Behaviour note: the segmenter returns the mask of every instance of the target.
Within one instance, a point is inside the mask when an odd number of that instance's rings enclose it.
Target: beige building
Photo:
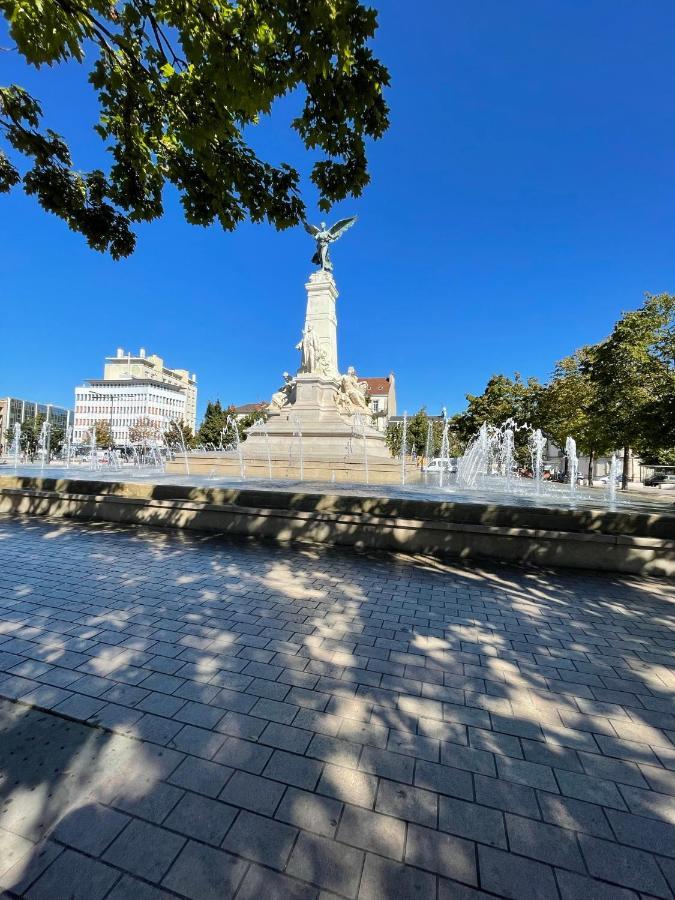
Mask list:
[[[118,348],[115,357],[106,357],[104,371],[104,380],[124,380],[130,377],[149,379],[173,386],[184,392],[185,396],[185,411],[184,422],[194,430],[196,426],[197,408],[197,395],[196,374],[192,374],[185,369],[171,369],[165,366],[163,359],[155,354],[147,356],[145,350],[141,347],[138,356],[125,353],[122,348]]]
[[[182,421],[195,431],[196,427],[197,395],[196,376],[183,369],[171,369],[165,366],[163,359],[154,354],[148,356],[142,347],[137,355],[126,353],[119,347],[115,356],[105,358],[103,379],[89,379],[75,390],[74,440],[85,441],[93,424],[101,420],[108,421],[115,442],[129,441],[129,431],[140,419],[149,420],[157,427],[158,433],[165,431],[172,422]]]
[[[390,417],[396,416],[396,400],[395,377],[393,371],[388,377],[359,377],[359,382],[365,382],[368,386],[369,405],[373,415],[373,425],[380,431],[385,431]]]

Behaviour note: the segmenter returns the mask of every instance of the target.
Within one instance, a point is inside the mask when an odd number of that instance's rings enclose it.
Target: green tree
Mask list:
[[[55,455],[59,454],[63,446],[65,439],[65,432],[63,426],[55,425],[51,427],[50,436],[50,454]]]
[[[195,435],[190,427],[181,420],[171,422],[168,428],[164,433],[164,438],[167,444],[171,447],[182,450],[183,443],[188,450],[194,446],[195,442]]]
[[[623,488],[627,486],[631,447],[637,451],[661,448],[666,451],[675,444],[675,424],[673,413],[675,406],[675,297],[665,294],[647,296],[640,309],[625,313],[616,324],[610,336],[597,347],[591,370],[591,378],[596,390],[592,411],[607,422],[608,437],[613,445],[624,449]]]
[[[96,421],[94,424],[96,439],[96,444],[98,448],[108,449],[113,446],[113,439],[109,422],[106,420],[101,419]]]
[[[223,430],[226,426],[227,413],[221,406],[220,399],[213,402],[208,402],[203,420],[197,434],[197,442],[202,445],[211,444],[217,448],[220,444]]]
[[[26,420],[21,424],[20,441],[20,449],[27,454],[30,459],[34,459],[39,447],[41,431],[46,417],[42,414],[38,414],[36,418]],[[49,440],[50,456],[59,453],[64,441],[64,429],[60,426],[51,426]],[[14,443],[14,429],[10,428],[5,431],[5,446],[4,450],[6,454],[10,453]]]
[[[246,414],[237,420],[237,425],[241,441],[246,440],[248,430],[260,420],[264,422],[267,421],[268,416],[266,408]]]
[[[545,434],[553,440],[558,447],[564,447],[567,436],[574,436],[581,455],[587,455],[589,459],[588,470],[588,483],[592,486],[594,462],[598,455],[605,454],[613,449],[605,415],[597,403],[597,389],[592,377],[593,364],[597,350],[597,346],[585,346],[557,363],[551,380],[541,391],[538,399],[535,425],[542,428]]]
[[[513,379],[501,374],[492,375],[488,381],[483,393],[479,395],[466,394],[467,410],[453,417],[453,423],[458,438],[464,446],[476,435],[484,422],[493,425],[499,425],[511,418],[521,425],[527,423],[536,425],[539,415],[538,406],[543,386],[534,378],[523,380],[519,373],[515,373]],[[521,464],[529,462],[529,452],[527,446],[527,431],[516,431],[514,436],[517,458]]]
[[[34,419],[26,419],[21,425],[21,448],[26,454],[31,461],[35,458],[38,449],[42,427],[46,417],[42,414],[38,414]]]
[[[388,109],[382,93],[390,81],[387,70],[374,56],[369,45],[377,27],[376,13],[356,0],[226,0],[217,3],[198,0],[46,0],[42,2],[0,1],[16,49],[30,66],[93,62],[88,79],[97,93],[100,113],[95,129],[113,157],[109,170],[77,171],[66,141],[42,123],[42,105],[18,84],[0,88],[0,129],[12,158],[0,150],[0,192],[18,186],[87,239],[90,246],[118,258],[129,255],[136,245],[131,223],[152,221],[163,214],[163,189],[167,183],[177,188],[187,222],[207,226],[216,221],[228,231],[247,218],[285,228],[301,223],[306,212],[299,190],[300,173],[287,163],[273,164],[259,158],[248,141],[252,127],[270,115],[277,99],[297,92],[303,106],[291,124],[314,159],[311,176],[323,210],[349,195],[359,196],[369,179],[365,148],[367,138],[380,138],[388,126]],[[22,176],[20,159],[29,166]]]
[[[515,373],[513,379],[501,374],[492,375],[481,395],[466,395],[468,405],[466,411],[453,418],[460,437],[466,442],[474,436],[484,422],[498,426],[511,417],[519,423],[532,422],[537,418],[537,407],[542,386],[535,378],[528,378],[525,382],[519,373]]]
[[[425,456],[430,423],[432,428],[430,452],[432,457],[439,455],[441,448],[443,428],[443,422],[435,418],[431,420],[426,411],[426,407],[422,406],[417,412],[407,419],[406,449],[408,454],[415,452],[417,456]],[[400,456],[403,437],[403,424],[397,422],[388,424],[385,434],[387,445],[393,456]],[[448,434],[449,456],[458,456],[461,451],[456,432],[451,424]]]
[[[151,444],[155,444],[159,440],[160,432],[157,424],[154,420],[147,416],[141,416],[136,421],[129,429],[129,441],[133,444],[139,444],[147,447]]]
[[[5,442],[3,450],[4,454],[9,454],[14,445],[14,428],[8,428],[5,432],[4,439],[5,437]]]

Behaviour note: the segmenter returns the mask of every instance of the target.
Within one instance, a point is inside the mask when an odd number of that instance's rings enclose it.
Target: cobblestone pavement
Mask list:
[[[664,582],[501,568],[464,569],[435,562],[319,549],[279,548],[162,532],[0,519],[0,697],[0,821],[0,889],[7,896],[124,900],[239,898],[480,898],[666,898],[675,895],[675,718],[673,714],[675,589]]]

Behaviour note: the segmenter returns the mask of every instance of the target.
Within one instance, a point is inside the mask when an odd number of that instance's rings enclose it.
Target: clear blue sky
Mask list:
[[[462,409],[466,392],[480,392],[492,372],[547,376],[557,358],[603,337],[623,310],[639,306],[643,293],[675,290],[675,10],[671,0],[591,0],[587,3],[541,0],[406,3],[382,0],[376,51],[391,69],[391,130],[370,149],[373,181],[361,199],[341,204],[330,218],[357,212],[359,221],[333,252],[338,289],[340,367],[353,364],[361,375],[397,374],[399,409]],[[201,413],[208,398],[240,403],[266,398],[279,386],[282,370],[295,370],[312,246],[303,231],[277,233],[271,226],[245,226],[233,234],[187,226],[174,196],[168,194],[166,218],[139,230],[138,250],[131,259],[117,263],[88,249],[83,239],[17,193],[0,197],[0,393],[72,405],[72,388],[86,378],[100,375],[103,357],[119,346],[159,353],[169,365],[197,371]],[[0,82],[21,82],[44,100],[45,122],[72,141],[77,164],[85,169],[101,161],[101,146],[90,130],[96,114],[93,95],[76,65],[27,74],[13,54],[1,53]],[[294,105],[287,101],[252,139],[272,160],[307,165],[297,138],[285,126]]]

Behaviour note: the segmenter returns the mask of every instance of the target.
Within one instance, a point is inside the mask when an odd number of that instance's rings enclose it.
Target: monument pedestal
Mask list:
[[[249,434],[242,447],[245,456],[261,456],[269,452],[275,459],[298,453],[301,435],[304,459],[331,460],[341,463],[362,455],[367,450],[369,458],[389,461],[391,457],[383,434],[372,427],[367,411],[359,419],[359,414],[345,415],[340,413],[337,402],[341,384],[335,379],[311,373],[299,373],[296,378],[292,401],[280,409],[270,408],[269,416],[264,428]]]

